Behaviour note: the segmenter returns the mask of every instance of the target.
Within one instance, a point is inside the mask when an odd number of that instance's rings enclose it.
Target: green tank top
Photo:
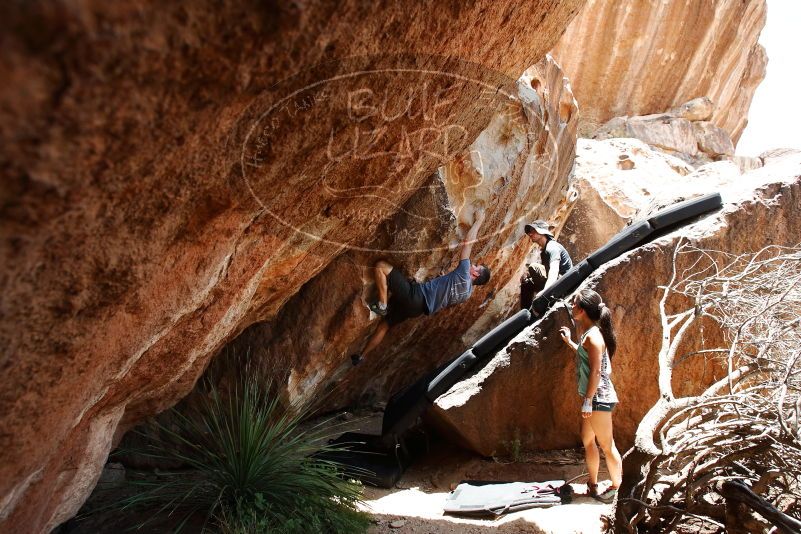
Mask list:
[[[590,368],[589,365],[589,357],[587,352],[582,345],[584,339],[583,335],[576,351],[576,367],[578,386],[578,391],[580,396],[585,397],[588,385]]]
[[[599,402],[618,402],[618,398],[614,387],[611,380],[611,360],[605,347],[601,359],[600,380],[593,399]],[[578,392],[581,397],[585,399],[588,386],[590,369],[589,356],[586,350],[582,345],[586,337],[592,328],[598,328],[595,325],[584,333],[579,342],[576,352],[576,368],[578,387]]]

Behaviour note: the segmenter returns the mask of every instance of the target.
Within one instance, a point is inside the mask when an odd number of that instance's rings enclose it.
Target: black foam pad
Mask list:
[[[433,402],[442,394],[462,378],[467,371],[475,364],[478,359],[475,355],[472,350],[468,350],[456,358],[443,370],[434,378],[429,382],[426,395],[429,401]]]
[[[606,244],[588,256],[586,260],[594,269],[615,258],[627,251],[632,249],[646,240],[654,230],[648,221],[639,221],[625,228],[617,234]]]
[[[387,403],[384,413],[382,424],[382,436],[389,442],[413,426],[417,420],[432,404],[426,396],[429,383],[445,366],[431,373],[429,373],[406,388],[392,396]]]
[[[557,300],[567,295],[572,291],[592,273],[594,268],[586,259],[569,270],[533,302],[532,309],[536,315],[541,315]]]
[[[508,341],[522,331],[531,321],[531,312],[525,309],[518,312],[504,321],[482,337],[473,345],[472,352],[479,358],[483,358],[494,353],[496,351]]]
[[[688,200],[671,206],[659,211],[648,220],[653,229],[662,229],[719,208],[722,206],[722,199],[720,193],[714,193]]]
[[[410,460],[392,448],[385,448],[377,436],[366,434],[347,432],[329,443],[336,448],[316,454],[316,458],[338,463],[347,477],[358,479],[367,484],[384,488],[391,488],[399,480]]]

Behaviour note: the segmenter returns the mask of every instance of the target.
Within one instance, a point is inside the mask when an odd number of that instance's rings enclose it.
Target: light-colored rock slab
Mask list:
[[[692,122],[695,137],[697,141],[698,150],[713,158],[718,158],[722,156],[734,156],[734,146],[727,132],[710,122],[704,121]]]
[[[692,121],[711,121],[715,108],[714,104],[709,97],[704,96],[689,101],[669,111],[670,115]]]

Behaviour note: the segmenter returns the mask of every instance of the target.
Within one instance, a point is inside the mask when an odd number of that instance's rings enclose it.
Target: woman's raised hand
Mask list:
[[[570,329],[566,326],[562,326],[559,331],[563,341],[564,342],[569,345],[572,341]]]

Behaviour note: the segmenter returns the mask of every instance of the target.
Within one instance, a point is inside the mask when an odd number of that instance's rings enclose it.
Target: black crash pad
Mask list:
[[[666,228],[716,209],[722,207],[722,196],[718,193],[713,193],[678,203],[661,210],[649,218],[649,223],[654,230]]]
[[[472,350],[475,355],[480,359],[493,354],[531,323],[531,314],[529,310],[521,310],[507,319],[483,336],[473,345]]]
[[[426,397],[432,403],[442,394],[461,379],[468,370],[479,360],[472,350],[468,350],[452,361],[435,377],[428,383]]]
[[[653,231],[653,229],[648,221],[638,221],[623,229],[604,245],[588,256],[586,260],[594,269],[632,249],[644,242],[650,235]]]
[[[380,436],[352,432],[348,432],[328,442],[334,449],[319,453],[315,457],[325,460],[339,463],[347,477],[357,479],[369,485],[385,488],[393,487],[413,459],[408,452],[398,447],[385,448]]]
[[[382,422],[382,435],[385,442],[388,446],[405,432],[416,424],[420,416],[433,404],[427,397],[429,383],[451,362],[449,362],[440,368],[426,375],[391,397],[387,403]]]

